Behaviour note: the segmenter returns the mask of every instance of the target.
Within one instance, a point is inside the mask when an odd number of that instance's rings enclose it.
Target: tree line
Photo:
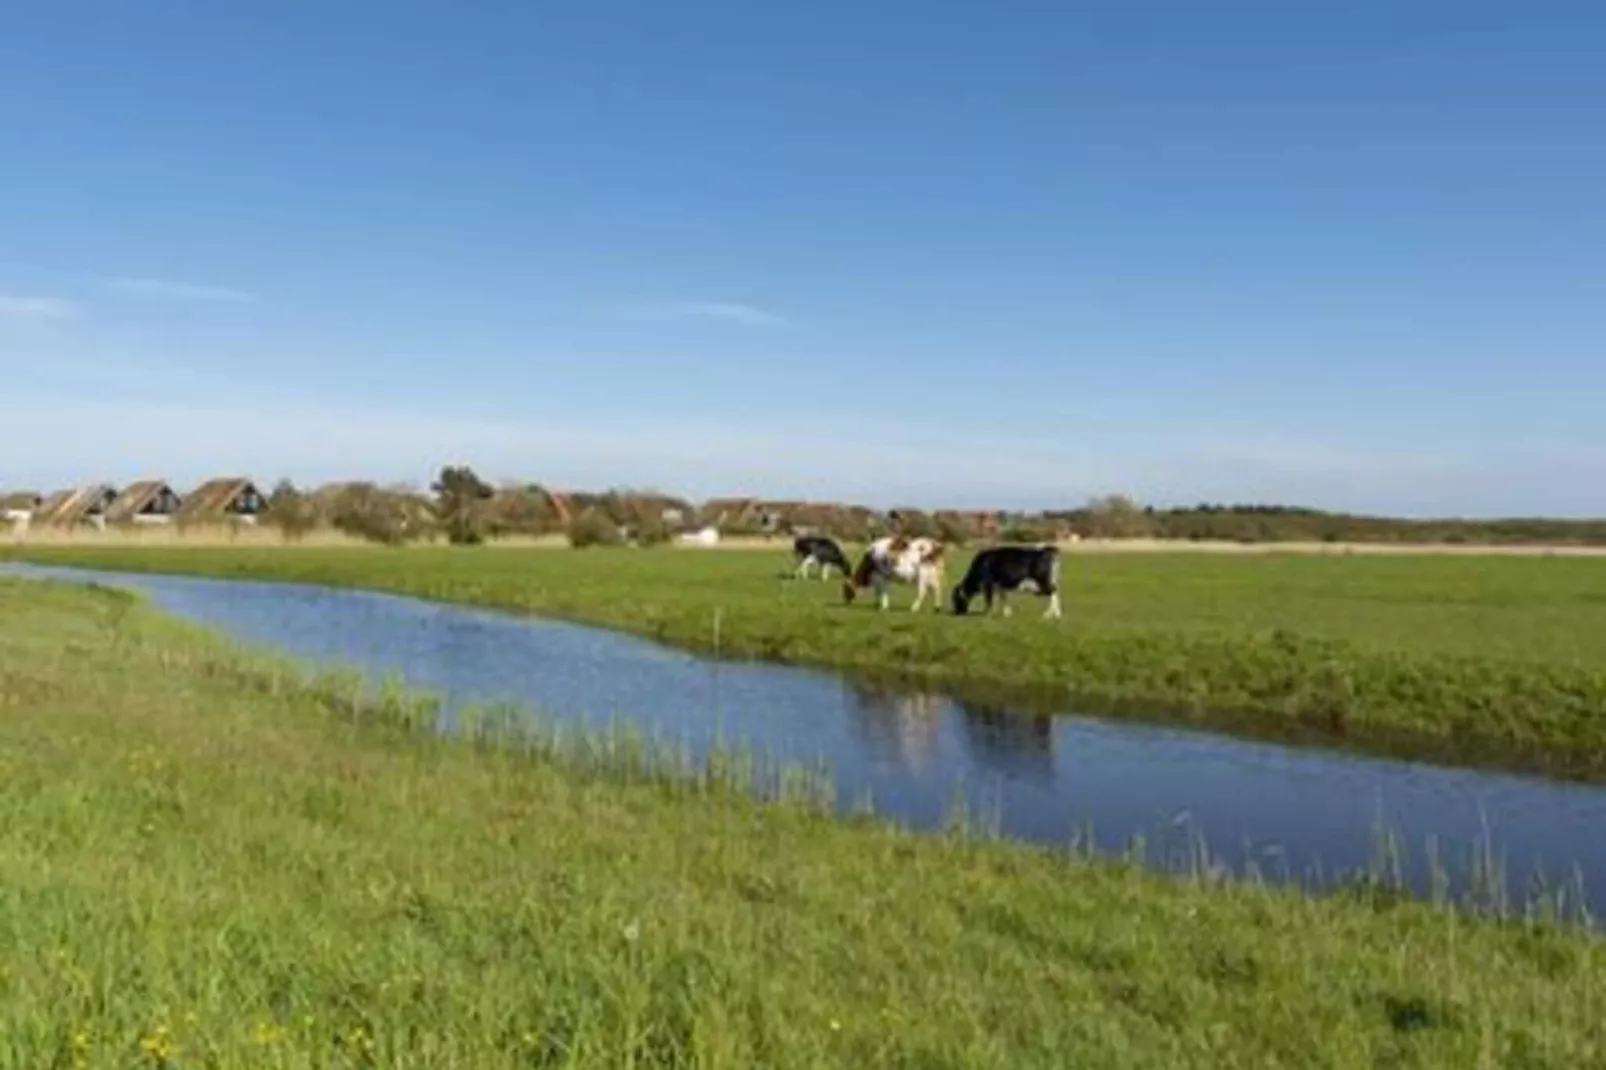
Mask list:
[[[1294,506],[1202,503],[1187,507],[1155,508],[1123,495],[1107,495],[1071,509],[985,515],[900,508],[885,515],[871,511],[814,507],[780,518],[725,518],[722,535],[783,535],[806,530],[858,542],[889,530],[893,521],[908,534],[938,536],[955,545],[983,541],[1040,542],[1069,536],[1253,543],[1326,542],[1606,545],[1606,519],[1579,520],[1540,518],[1418,520],[1331,512]],[[593,495],[576,495],[568,515],[560,514],[539,482],[493,488],[466,465],[444,465],[427,492],[363,482],[348,483],[310,493],[283,479],[271,491],[263,520],[292,541],[320,528],[387,545],[442,538],[457,546],[512,536],[563,535],[575,546],[622,544],[655,545],[719,519],[685,501],[661,493],[620,488]]]

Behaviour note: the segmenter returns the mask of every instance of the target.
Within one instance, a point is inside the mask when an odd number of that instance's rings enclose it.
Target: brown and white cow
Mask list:
[[[916,597],[909,609],[917,612],[930,594],[933,610],[941,611],[945,546],[939,541],[931,538],[896,535],[879,538],[868,546],[851,576],[843,581],[844,600],[851,604],[860,588],[874,588],[880,610],[890,607],[889,585],[894,581],[910,584],[916,587]]]

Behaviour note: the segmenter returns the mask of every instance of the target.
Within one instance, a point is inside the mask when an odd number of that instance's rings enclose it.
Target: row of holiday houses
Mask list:
[[[181,494],[164,479],[139,480],[122,487],[101,483],[65,489],[49,494],[26,492],[0,494],[0,519],[21,527],[62,528],[229,522],[254,523],[267,507],[267,498],[249,477],[220,477]],[[538,494],[540,508],[558,528],[565,528],[592,511],[615,511],[609,507],[624,504],[629,516],[655,516],[672,531],[712,530],[722,534],[776,534],[807,531],[868,532],[886,528],[893,512],[853,504],[739,497],[714,498],[699,504],[671,495],[622,491],[600,493],[528,487],[499,490],[496,497]],[[1011,519],[1036,519],[994,511],[938,510],[928,514],[934,519],[957,523],[981,538],[994,538]],[[332,484],[314,493],[315,498],[337,491],[348,484]]]
[[[244,477],[223,477],[204,482],[186,494],[179,494],[164,479],[140,480],[120,488],[103,483],[63,489],[49,494],[18,492],[0,496],[0,519],[28,527],[104,527],[114,524],[163,524],[177,522],[207,523],[232,521],[253,523],[266,507],[266,499],[251,479]]]
[[[625,493],[618,496],[628,505],[626,511],[634,516],[655,515],[670,529],[711,529],[722,534],[748,533],[759,534],[817,531],[866,532],[886,528],[894,512],[854,504],[745,497],[713,498],[698,505],[688,500],[667,495]],[[609,495],[584,492],[544,491],[552,514],[561,526],[570,524],[590,510],[600,508]],[[937,510],[931,517],[956,522],[982,537],[995,537],[1010,517],[997,511]]]

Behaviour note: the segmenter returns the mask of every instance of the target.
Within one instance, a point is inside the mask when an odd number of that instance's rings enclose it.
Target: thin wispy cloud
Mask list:
[[[107,280],[107,287],[122,293],[144,296],[178,300],[245,303],[258,301],[257,295],[229,287],[195,284],[169,280],[150,278],[115,277]]]
[[[0,318],[27,319],[68,320],[78,317],[80,307],[74,302],[62,298],[17,295],[0,293]]]
[[[617,316],[628,319],[668,321],[677,320],[713,320],[760,326],[783,326],[790,323],[785,317],[751,305],[733,302],[695,301],[673,301],[667,302],[634,304],[614,310]]]

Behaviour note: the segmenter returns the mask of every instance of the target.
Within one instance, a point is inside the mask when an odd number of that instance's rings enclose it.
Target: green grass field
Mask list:
[[[894,612],[878,613],[865,598],[845,609],[836,584],[780,579],[790,565],[786,546],[772,553],[631,550],[525,551],[486,549],[141,549],[31,548],[25,556],[41,562],[352,585],[541,613],[614,627],[702,650],[907,677],[974,697],[1008,699],[1048,709],[1135,713],[1220,725],[1268,736],[1307,736],[1412,756],[1545,771],[1588,779],[1606,778],[1606,560],[1552,558],[1065,555],[1065,620],[1041,620],[1041,600],[1020,595],[1012,619],[909,614],[910,589],[899,590]],[[962,574],[963,556],[949,568],[950,584]]]
[[[0,579],[0,1066],[9,1067],[938,1067],[1578,1067],[1606,1060],[1606,949],[1596,937],[1538,922],[1499,922],[1387,897],[1311,897],[1251,883],[1177,879],[1000,842],[900,833],[875,824],[835,822],[801,805],[761,804],[721,785],[640,775],[625,759],[575,762],[533,741],[447,742],[422,729],[429,707],[400,696],[359,701],[349,681],[314,680],[164,617],[122,593]]]

